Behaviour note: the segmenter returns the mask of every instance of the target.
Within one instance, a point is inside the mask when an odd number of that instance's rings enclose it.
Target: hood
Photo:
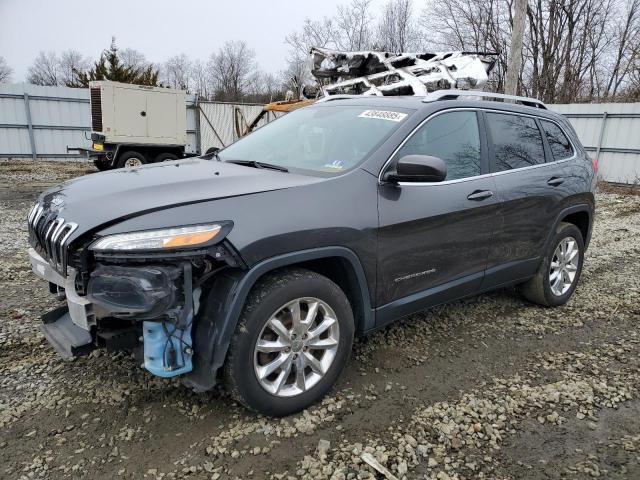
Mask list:
[[[319,182],[323,178],[249,167],[211,160],[190,159],[96,173],[74,179],[45,191],[39,199],[46,211],[54,211],[67,221],[76,222],[79,226],[70,241],[99,226],[111,223],[154,211],[176,206],[288,188]]]

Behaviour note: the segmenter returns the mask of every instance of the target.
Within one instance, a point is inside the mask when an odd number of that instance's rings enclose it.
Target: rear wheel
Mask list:
[[[258,282],[249,296],[230,346],[225,369],[225,378],[227,387],[234,397],[250,409],[269,415],[279,416],[294,413],[321,399],[337,379],[348,359],[351,349],[354,331],[353,315],[349,302],[340,288],[327,278],[308,270],[292,269],[269,275]]]
[[[535,276],[521,287],[522,294],[530,301],[545,306],[557,306],[565,304],[574,292],[580,277],[583,262],[584,250],[584,243],[581,232],[574,224],[562,222],[559,226],[546,254]]]
[[[143,165],[147,163],[146,157],[142,154],[138,152],[134,151],[127,151],[122,153],[119,157],[117,162],[118,168],[127,167],[138,167]]]

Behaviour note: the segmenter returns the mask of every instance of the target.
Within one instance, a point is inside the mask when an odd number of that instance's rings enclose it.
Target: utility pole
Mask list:
[[[528,0],[514,0],[514,13],[512,34],[505,84],[505,93],[511,95],[516,95],[517,91],[519,75],[522,64],[522,53],[524,30],[524,24]]]

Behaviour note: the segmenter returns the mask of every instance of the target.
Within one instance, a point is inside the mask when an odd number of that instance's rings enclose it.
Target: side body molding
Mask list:
[[[229,345],[237,325],[248,294],[260,277],[267,273],[276,269],[313,260],[338,257],[347,261],[353,270],[357,281],[361,298],[363,314],[362,324],[356,328],[363,331],[372,329],[375,324],[375,313],[371,305],[371,299],[363,267],[357,255],[351,250],[344,247],[336,246],[307,250],[285,254],[267,259],[255,265],[247,271],[238,270],[219,276],[211,287],[209,296],[204,301],[202,312],[195,327],[194,337],[194,370],[184,378],[184,383],[196,391],[205,391],[216,385],[216,372],[224,363]]]

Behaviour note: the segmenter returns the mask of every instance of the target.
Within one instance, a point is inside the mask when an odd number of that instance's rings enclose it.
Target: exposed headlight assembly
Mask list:
[[[199,225],[144,231],[109,235],[99,239],[90,246],[91,251],[147,251],[169,250],[178,248],[195,247],[209,243],[218,235],[223,228],[223,224],[211,224],[207,225]]]

